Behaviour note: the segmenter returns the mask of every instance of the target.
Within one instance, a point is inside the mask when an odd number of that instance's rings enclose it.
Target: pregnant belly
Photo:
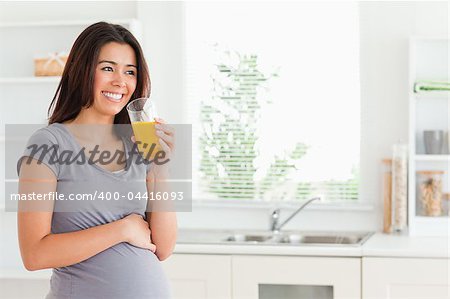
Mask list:
[[[163,270],[160,262],[154,253],[148,250],[135,247],[126,243],[121,243],[94,256],[87,260],[69,267],[61,268],[54,271],[54,276],[60,276],[70,280],[70,298],[144,298],[170,298],[170,291],[168,282]],[[66,291],[57,289],[60,287],[68,286],[68,283],[58,285],[53,283],[53,281],[59,281],[52,276],[52,283],[51,289],[56,293],[67,293]]]

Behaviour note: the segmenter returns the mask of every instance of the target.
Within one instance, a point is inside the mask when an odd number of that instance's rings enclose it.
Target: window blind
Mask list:
[[[285,201],[304,200],[313,196],[321,196],[328,201],[357,200],[359,185],[360,100],[359,93],[359,46],[358,7],[356,3],[286,3],[282,4],[258,3],[223,3],[219,4],[188,2],[186,6],[186,28],[187,96],[190,116],[193,127],[193,195],[198,199]],[[258,5],[258,13],[254,13],[254,5]]]

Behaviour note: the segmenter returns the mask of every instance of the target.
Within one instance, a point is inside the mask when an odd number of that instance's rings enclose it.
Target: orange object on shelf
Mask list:
[[[443,211],[444,215],[446,215],[450,217],[450,193],[443,193],[443,206],[444,204]]]
[[[424,216],[441,216],[443,213],[442,202],[443,198],[442,185],[442,176],[444,173],[444,171],[417,171],[418,179],[418,185],[420,197],[420,201],[422,204],[422,209],[420,214]]]
[[[383,166],[382,183],[383,193],[382,191],[383,197],[383,233],[392,233],[392,168],[392,159],[382,159]]]
[[[64,52],[49,53],[47,57],[34,58],[34,63],[35,69],[34,76],[61,76],[63,72],[68,56]]]

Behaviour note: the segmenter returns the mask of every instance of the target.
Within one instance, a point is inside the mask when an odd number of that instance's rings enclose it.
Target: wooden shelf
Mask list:
[[[419,100],[436,99],[450,99],[450,91],[429,91],[427,92],[423,91],[425,92],[413,93],[413,94],[415,98]]]
[[[438,222],[447,223],[449,221],[450,217],[448,216],[438,216],[434,217],[428,216],[416,216],[417,220],[423,222],[430,222],[430,221],[434,222],[434,221]]]
[[[430,161],[445,162],[449,162],[450,160],[450,155],[415,155],[414,159],[416,160],[414,161]]]

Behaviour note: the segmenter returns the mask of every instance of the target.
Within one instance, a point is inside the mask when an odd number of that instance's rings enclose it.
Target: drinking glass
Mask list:
[[[444,131],[440,130],[428,130],[424,131],[424,136],[425,150],[426,154],[433,154],[435,155],[442,154],[442,152],[444,141]]]
[[[156,134],[155,124],[157,124],[156,119],[157,115],[155,103],[148,98],[139,98],[132,101],[127,105],[127,109],[135,137],[136,144],[140,153],[145,159],[150,160],[154,158],[156,154],[161,150],[158,140],[159,138]]]

